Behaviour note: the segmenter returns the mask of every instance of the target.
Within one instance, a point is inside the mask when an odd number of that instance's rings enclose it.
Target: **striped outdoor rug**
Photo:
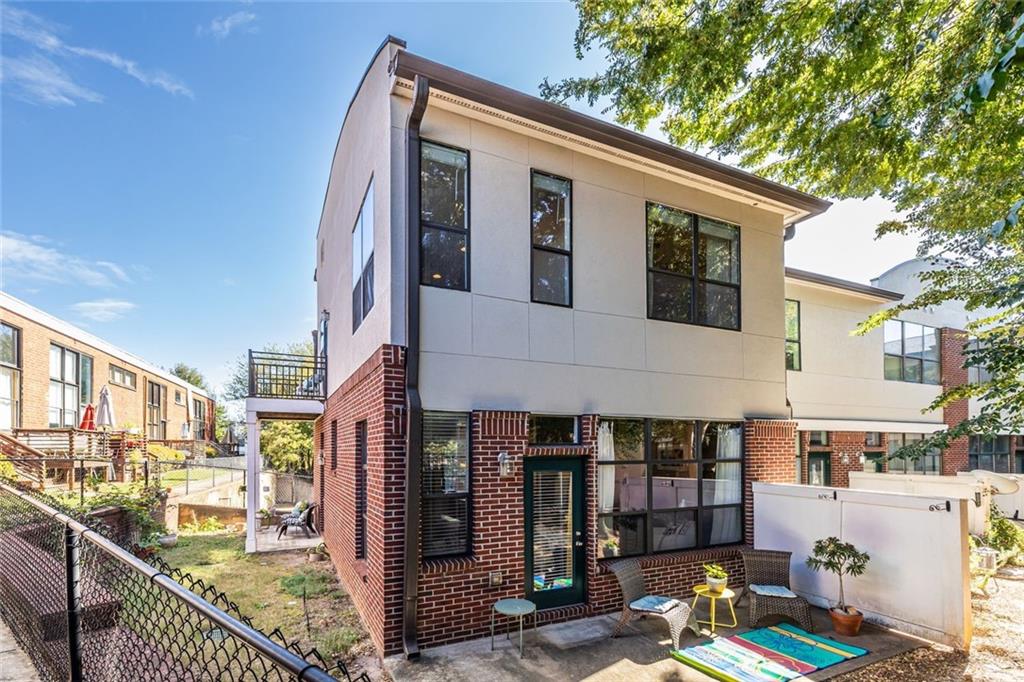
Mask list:
[[[710,643],[671,652],[674,658],[717,679],[727,682],[780,682],[803,679],[804,675],[840,662],[865,655],[868,650],[816,636],[792,625],[783,624],[754,630],[726,638],[719,638]]]

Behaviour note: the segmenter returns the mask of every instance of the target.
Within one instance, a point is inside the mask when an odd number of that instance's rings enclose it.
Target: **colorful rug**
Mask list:
[[[804,675],[868,653],[866,649],[845,644],[817,636],[789,624],[783,623],[776,626],[762,628],[726,638],[719,638],[710,643],[671,652],[674,658],[717,679],[727,682],[780,682],[803,679]]]

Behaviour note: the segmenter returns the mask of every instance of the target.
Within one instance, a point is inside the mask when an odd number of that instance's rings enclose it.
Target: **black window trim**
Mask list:
[[[474,545],[473,482],[474,469],[473,462],[473,434],[475,413],[471,411],[435,410],[424,410],[424,413],[443,414],[466,417],[467,421],[467,489],[465,493],[443,493],[427,494],[421,487],[420,494],[421,501],[431,499],[459,499],[464,498],[466,502],[466,532],[465,545],[462,551],[439,554],[425,554],[423,546],[422,531],[421,534],[421,561],[469,557],[473,556]],[[421,527],[423,519],[421,503]]]
[[[575,200],[573,183],[572,179],[531,167],[530,172],[529,197],[528,208],[529,215],[530,271],[530,299],[533,303],[573,309],[574,293],[574,269],[573,248],[575,244],[574,227],[574,218]],[[533,177],[538,175],[569,183],[569,250],[534,243],[533,206]],[[568,257],[568,303],[560,303],[536,299],[534,292],[535,277],[533,251],[537,250]]]
[[[788,337],[788,327],[785,331],[785,338],[784,343],[788,344],[792,343],[796,345],[796,368],[785,367],[789,371],[802,371],[802,317],[801,302],[796,299],[784,298],[785,304],[792,303],[796,303],[797,336],[794,340]]]
[[[49,375],[49,367],[48,371],[47,390],[49,390],[49,383],[56,382],[61,385],[61,407],[60,422],[55,425],[47,419],[50,428],[68,428],[64,423],[66,408],[64,401],[66,387],[74,386],[78,400],[78,406],[76,410],[75,423],[71,428],[77,428],[81,420],[84,406],[81,401],[81,352],[60,343],[50,340],[48,351],[52,348],[58,348],[61,352],[60,370],[61,374],[60,379]],[[76,378],[74,383],[68,382],[65,376],[65,356],[68,352],[76,357],[75,366]],[[52,409],[47,399],[47,412]]]
[[[603,517],[643,517],[645,522],[644,537],[645,551],[637,554],[619,555],[612,557],[602,557],[598,551],[598,561],[613,561],[625,558],[698,551],[744,544],[747,530],[745,509],[748,498],[746,484],[745,432],[742,419],[681,419],[661,417],[648,418],[606,416],[602,414],[601,419],[614,419],[644,421],[644,458],[640,460],[596,460],[597,472],[601,472],[599,467],[631,464],[644,466],[646,470],[646,511],[597,512],[596,517],[598,525]],[[653,508],[653,465],[658,464],[682,464],[692,463],[696,465],[697,477],[697,506],[663,508]],[[738,503],[714,505],[703,505],[703,465],[706,461],[726,463],[738,462],[740,466],[740,484],[741,498]],[[655,459],[652,455],[652,426],[654,421],[685,421],[693,424],[693,435],[694,459]],[[655,514],[676,511],[693,511],[696,519],[696,543],[694,547],[653,550],[654,527],[652,522]],[[702,425],[718,423],[741,424],[740,457],[727,459],[707,458],[703,457]],[[709,544],[705,542],[702,517],[705,510],[737,508],[740,515],[740,539],[736,542]]]
[[[529,447],[533,448],[556,447],[567,447],[580,445],[581,437],[581,424],[579,415],[547,413],[530,413],[527,417],[527,438]],[[531,440],[530,420],[536,417],[543,418],[556,418],[573,419],[574,423],[573,429],[574,431],[573,439],[571,442],[549,443],[536,443]]]
[[[421,211],[418,217],[420,227],[419,234],[420,262],[419,285],[456,291],[471,292],[471,199],[471,150],[425,138],[420,138],[420,161],[422,165],[422,147],[424,143],[444,148],[465,154],[466,160],[466,188],[465,229],[457,228],[424,220],[422,216],[422,171],[417,181],[417,189],[420,197]],[[440,230],[463,235],[466,241],[465,287],[448,287],[424,281],[422,248],[423,227]]]
[[[645,281],[647,304],[647,319],[677,324],[684,324],[727,331],[742,332],[742,259],[741,246],[742,226],[727,220],[670,205],[666,203],[647,199],[645,203],[644,223],[645,227],[645,252],[646,266]],[[691,254],[692,272],[688,275],[654,267],[651,261],[650,234],[650,209],[655,206],[680,212],[689,216],[691,231]],[[702,277],[698,274],[699,228],[699,221],[701,217],[736,227],[739,234],[737,240],[737,250],[739,266],[735,283]],[[652,301],[651,275],[656,273],[690,281],[691,286],[690,307],[690,320],[680,321],[653,316]],[[708,283],[735,289],[737,293],[737,326],[733,328],[699,322],[696,315],[699,283]]]
[[[898,381],[906,383],[942,386],[942,351],[941,328],[925,324],[899,319],[889,320],[889,321],[899,323],[901,331],[900,346],[900,355],[885,352],[884,327],[883,328],[883,379],[887,381]],[[905,326],[908,324],[915,324],[925,329],[930,329],[937,333],[936,338],[938,342],[937,352],[938,360],[933,360],[922,358],[914,358],[907,355]],[[908,358],[914,360],[919,360],[921,364],[921,377],[919,381],[906,380],[905,362]],[[886,357],[899,358],[900,374],[899,379],[891,379],[885,376],[885,367],[884,363]],[[924,381],[925,374],[924,367],[926,362],[936,363],[938,370],[938,381],[933,383]],[[922,335],[922,345],[924,337]]]
[[[353,300],[352,329],[353,334],[358,330],[362,323],[373,309],[376,301],[376,291],[373,287],[374,274],[375,248],[374,248],[367,263],[362,266],[359,283],[360,295],[360,314],[357,320]],[[369,180],[366,185],[352,229],[354,233],[357,225],[361,225],[361,221],[366,203],[368,193],[373,186],[374,178],[374,173],[371,172]],[[374,294],[374,298],[368,310],[363,310],[362,305],[365,295],[367,272],[370,272],[371,288]],[[371,233],[375,237],[375,225],[371,225]],[[362,234],[359,244],[362,250]],[[374,224],[376,217],[376,213],[374,209]],[[351,245],[351,232],[349,241]],[[353,285],[353,293],[355,288]]]
[[[14,350],[14,364],[0,359],[0,365],[2,365],[20,371],[22,368],[22,336],[23,332],[21,328],[6,321],[0,320],[0,325],[7,327],[13,331],[14,343],[13,352]]]
[[[19,428],[21,425],[21,415],[23,402],[23,390],[22,349],[22,328],[6,321],[0,321],[0,324],[13,330],[14,344],[14,364],[0,360],[0,365],[9,368],[14,372],[17,383],[16,391],[16,395],[12,396],[13,403],[12,428]]]

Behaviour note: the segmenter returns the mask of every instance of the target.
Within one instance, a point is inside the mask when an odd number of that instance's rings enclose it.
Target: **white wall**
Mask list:
[[[987,531],[990,512],[991,498],[987,486],[982,485],[976,479],[956,476],[902,475],[868,472],[850,471],[849,476],[849,487],[854,489],[967,499],[968,528],[969,532],[976,535],[984,535]],[[976,492],[979,496],[980,506],[975,504]]]
[[[845,419],[942,423],[942,411],[922,412],[942,391],[939,386],[884,380],[883,329],[878,328],[860,337],[850,333],[871,314],[884,308],[883,304],[857,295],[823,289],[790,280],[785,285],[785,297],[800,301],[801,347],[802,370],[787,372],[788,394],[795,418]]]
[[[542,412],[723,418],[789,415],[786,407],[783,338],[783,224],[779,215],[645,173],[566,147],[562,147],[441,108],[432,101],[423,120],[422,137],[470,150],[471,293],[421,287],[422,313],[421,392],[426,409],[525,409]],[[653,200],[741,225],[742,332],[647,320],[646,308],[645,200]],[[529,169],[533,168],[561,175],[573,180],[573,309],[530,303]]]
[[[1024,520],[1024,475],[1001,473],[997,475],[1008,478],[1017,482],[1020,486],[1017,492],[1006,494],[993,492],[992,503],[996,505],[1003,516],[1011,518],[1018,518]],[[956,476],[965,478],[969,481],[976,481],[971,472],[958,472]]]
[[[947,301],[938,306],[917,310],[907,311],[901,314],[901,319],[937,327],[948,327],[964,331],[969,321],[983,318],[994,312],[990,309],[981,309],[968,312],[960,301]],[[922,292],[924,287],[919,278],[920,274],[936,268],[928,259],[912,259],[894,267],[872,280],[872,285],[899,292],[905,295],[904,302],[910,302]]]
[[[966,650],[969,646],[972,633],[967,536],[967,500],[958,499],[755,482],[753,486],[755,548],[793,551],[791,570],[792,589],[822,608],[837,601],[838,584],[834,574],[813,572],[804,564],[816,539],[836,536],[871,555],[866,572],[858,578],[846,577],[844,581],[847,602],[863,611],[867,620]]]

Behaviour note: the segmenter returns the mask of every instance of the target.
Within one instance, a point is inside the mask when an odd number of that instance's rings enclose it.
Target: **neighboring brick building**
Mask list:
[[[153,440],[214,440],[215,402],[209,394],[132,354],[118,348],[89,333],[6,294],[0,294],[0,430],[60,428],[79,425],[86,404],[96,405],[101,387],[109,386],[118,428],[138,428]]]

